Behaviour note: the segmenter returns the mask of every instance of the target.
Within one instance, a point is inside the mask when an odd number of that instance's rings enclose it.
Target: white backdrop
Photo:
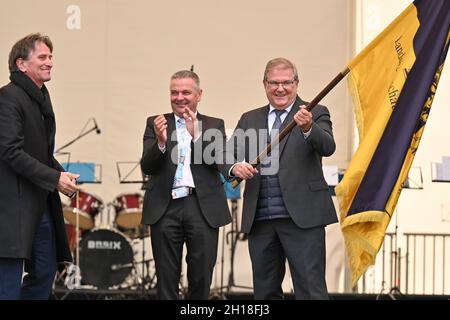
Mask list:
[[[90,118],[95,117],[102,132],[98,135],[93,132],[66,149],[71,155],[71,161],[93,162],[102,165],[101,184],[85,184],[85,191],[98,195],[106,205],[123,192],[139,192],[140,184],[120,184],[116,167],[117,161],[138,161],[142,151],[142,138],[147,116],[170,111],[168,84],[170,75],[176,71],[194,66],[201,79],[204,95],[199,107],[200,112],[224,118],[228,131],[232,130],[243,112],[265,104],[266,100],[261,81],[265,63],[273,57],[284,56],[296,63],[300,74],[299,95],[306,100],[311,100],[351,59],[355,53],[396,16],[410,1],[364,0],[323,0],[319,1],[287,0],[280,6],[269,0],[227,1],[190,0],[162,2],[138,0],[39,0],[29,0],[25,2],[2,1],[0,15],[0,56],[3,62],[0,72],[0,84],[8,83],[7,57],[13,43],[26,34],[39,31],[48,34],[55,44],[53,80],[48,84],[57,117],[57,148],[74,138]],[[403,192],[398,208],[401,231],[427,230],[448,231],[448,223],[441,220],[441,206],[446,203],[450,185],[431,184],[429,164],[450,153],[447,141],[449,112],[448,69],[446,65],[425,133],[414,164],[422,167],[426,188],[419,193]],[[337,152],[323,162],[345,169],[354,149],[353,116],[344,81],[322,101],[331,111],[337,145]],[[328,274],[330,291],[342,290],[342,270],[343,252],[338,224],[328,228],[329,259]],[[236,284],[251,285],[251,273],[246,242],[238,242],[235,276]],[[228,256],[224,255],[226,281],[228,274]],[[290,285],[287,279],[284,289],[289,290]]]

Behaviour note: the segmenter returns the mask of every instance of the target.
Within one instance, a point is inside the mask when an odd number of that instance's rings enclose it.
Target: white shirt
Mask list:
[[[268,122],[268,132],[270,132],[275,121],[276,117],[276,113],[271,111],[275,110],[275,108],[270,104],[269,107],[269,111],[267,120]],[[286,118],[288,114],[291,110],[295,101],[290,105],[290,106],[286,108],[284,113],[280,116],[280,118],[282,122],[283,123]],[[312,126],[309,131],[306,132],[306,133],[302,131],[305,140],[308,138],[311,132]],[[234,177],[231,173],[234,167],[237,163],[230,168],[230,169],[228,173],[230,177]]]
[[[173,188],[184,187],[195,187],[193,179],[192,172],[190,167],[191,161],[191,149],[190,145],[192,140],[192,137],[186,129],[185,134],[186,132],[186,138],[187,146],[185,158],[183,164],[183,172],[181,181],[173,185]],[[174,114],[175,122],[175,128],[177,128],[177,124],[180,117]],[[162,149],[158,144],[158,147],[162,153],[165,153],[166,149],[165,145]],[[181,142],[180,134],[181,134],[177,129],[177,140]]]
[[[272,127],[274,122],[275,122],[276,116],[275,112],[272,112],[276,109],[271,105],[269,105],[268,123],[268,132],[271,132]],[[282,123],[283,123],[286,118],[288,114],[291,110],[293,106],[294,102],[290,105],[290,106],[285,109],[284,108],[285,112],[280,116]],[[307,132],[306,133],[302,131],[304,137],[306,140],[309,136],[311,132],[311,127],[310,130]]]
[[[269,105],[269,111],[267,120],[268,122],[268,132],[271,132],[272,128],[276,118],[276,113],[272,111],[277,110],[271,105]],[[286,111],[280,116],[282,124],[293,106],[293,102],[290,106],[283,110]]]

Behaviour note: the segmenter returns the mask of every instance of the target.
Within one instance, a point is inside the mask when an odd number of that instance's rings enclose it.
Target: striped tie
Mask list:
[[[177,120],[177,128],[178,150],[178,163],[176,172],[174,180],[174,187],[179,186],[179,185],[183,178],[183,171],[186,154],[188,148],[187,143],[187,133],[186,126],[184,117]]]

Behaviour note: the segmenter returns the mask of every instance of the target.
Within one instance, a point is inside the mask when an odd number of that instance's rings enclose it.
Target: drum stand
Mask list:
[[[142,254],[141,252],[142,262],[134,262],[134,267],[137,271],[136,265],[140,263],[141,265],[141,277],[138,277],[139,281],[139,284],[141,292],[141,299],[145,299],[146,296],[145,291],[147,289],[151,289],[155,288],[156,284],[156,273],[150,276],[150,264],[154,259],[145,259],[145,240],[146,228],[150,227],[145,225],[139,225],[139,237],[142,242]]]
[[[225,233],[225,228],[223,229],[222,240],[221,271],[221,286],[212,290],[211,291],[209,299],[214,300],[226,299],[226,297],[230,292],[233,287],[235,288],[248,289],[250,290],[254,288],[251,287],[236,285],[234,279],[234,261],[237,241],[241,240],[245,240],[245,235],[238,231],[237,213],[238,211],[238,199],[231,199],[231,216],[232,214],[231,230]],[[228,277],[228,283],[225,287],[223,283],[224,271],[224,263],[225,241],[227,245],[231,243],[230,250],[230,269]],[[222,290],[226,288],[226,293]]]

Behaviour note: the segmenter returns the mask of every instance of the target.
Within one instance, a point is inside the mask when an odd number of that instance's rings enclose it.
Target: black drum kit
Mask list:
[[[63,208],[64,217],[66,222],[66,231],[75,263],[60,271],[56,281],[63,282],[68,289],[132,289],[141,288],[142,290],[155,287],[156,279],[153,260],[146,257],[145,249],[150,247],[149,243],[145,244],[145,239],[149,237],[151,227],[141,225],[143,197],[142,192],[122,193],[106,205],[100,197],[85,190],[79,190]],[[70,162],[71,153],[64,150],[91,132],[102,133],[94,117],[88,119],[80,134],[67,143],[55,150],[55,156],[67,158],[66,162],[59,161],[66,171],[79,174],[77,184],[101,184],[101,165],[89,162]],[[119,179],[119,183],[145,184],[147,179],[140,170],[139,161],[116,162]],[[96,227],[96,217],[102,218],[104,209],[108,211],[108,219],[106,224]],[[123,178],[121,171],[121,167],[127,171]],[[136,246],[141,247],[141,256]],[[111,220],[110,212],[114,212]]]
[[[59,272],[56,281],[65,285],[69,290],[66,295],[73,289],[89,289],[100,290],[128,289],[135,290],[140,289],[143,296],[145,291],[156,287],[156,275],[154,261],[146,257],[146,248],[150,247],[149,240],[146,245],[144,240],[149,238],[150,232],[150,227],[141,225],[143,198],[141,192],[123,193],[114,198],[112,202],[105,204],[99,196],[84,190],[79,190],[63,208],[67,236],[74,259],[74,263]],[[220,298],[224,296],[224,288],[228,291],[233,287],[239,287],[234,284],[234,257],[237,240],[245,240],[239,238],[240,234],[237,230],[237,200],[240,196],[239,188],[233,189],[225,182],[225,189],[228,198],[232,200],[232,212],[233,222],[231,231],[223,232],[221,263],[221,282],[220,287],[216,289]],[[81,174],[77,180],[77,184],[96,184],[101,183],[101,165],[89,162],[70,162],[70,152],[62,151],[91,132],[101,133],[95,118],[90,118],[79,135],[55,151],[55,155],[67,157],[66,164],[60,161],[66,171]],[[142,191],[149,178],[144,175],[140,169],[140,161],[118,161],[116,166],[120,184],[140,184]],[[230,275],[227,286],[224,285],[224,246],[230,235],[232,239],[230,250]],[[96,227],[96,218],[101,216],[107,208],[107,223]],[[181,295],[186,291],[180,278],[180,291]],[[141,254],[135,249],[136,245],[140,247]],[[90,122],[92,128],[86,129]]]
[[[134,289],[145,285],[147,289],[154,286],[155,277],[152,273],[151,266],[152,259],[145,259],[145,250],[144,241],[149,235],[149,227],[141,225],[143,196],[140,192],[120,194],[111,202],[106,205],[108,209],[108,225],[99,228],[95,228],[95,219],[105,208],[104,201],[97,195],[80,190],[63,209],[66,222],[66,230],[70,247],[74,256],[75,264],[66,272],[65,283],[69,289],[78,288],[108,289],[125,288]],[[142,242],[142,258],[138,261],[133,245]],[[114,213],[114,219],[109,219],[111,208]]]

